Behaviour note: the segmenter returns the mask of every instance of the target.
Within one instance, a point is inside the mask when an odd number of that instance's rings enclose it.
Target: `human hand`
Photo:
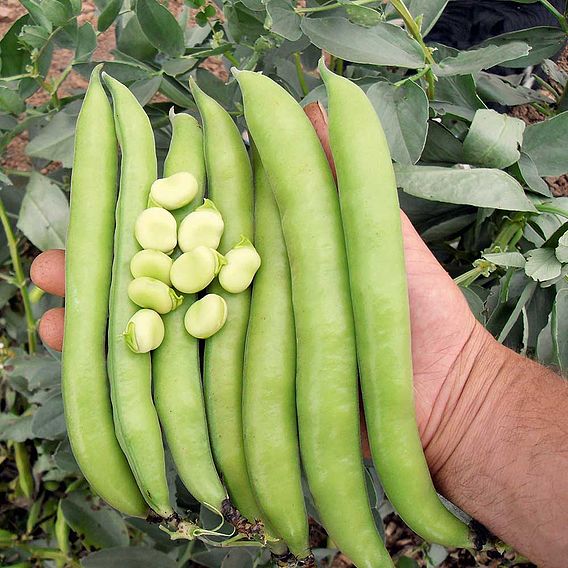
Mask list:
[[[31,266],[30,275],[34,284],[46,292],[63,298],[65,294],[65,251],[58,249],[54,249],[43,252],[35,258]],[[39,322],[38,332],[44,344],[55,351],[62,351],[63,343],[64,315],[64,308],[52,308],[44,313]]]

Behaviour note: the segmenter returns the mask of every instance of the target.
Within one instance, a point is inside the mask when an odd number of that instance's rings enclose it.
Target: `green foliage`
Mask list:
[[[223,80],[200,65],[209,58],[215,58],[225,78],[231,65],[262,71],[276,80],[303,104],[326,99],[316,68],[322,48],[331,55],[330,67],[357,82],[367,93],[382,121],[395,164],[402,205],[420,233],[462,289],[474,314],[500,342],[567,372],[568,368],[568,198],[553,197],[543,177],[568,173],[568,74],[551,60],[566,42],[566,20],[558,27],[537,27],[496,36],[465,51],[428,43],[428,34],[445,8],[448,0],[407,0],[410,18],[397,12],[391,3],[309,0],[304,8],[289,0],[188,0],[174,16],[161,0],[97,0],[97,24],[78,23],[80,0],[19,0],[28,13],[14,22],[0,41],[0,149],[3,155],[11,141],[26,134],[31,170],[17,171],[11,166],[0,171],[0,366],[2,406],[0,418],[1,499],[9,506],[0,512],[0,565],[113,567],[186,566],[190,561],[212,567],[266,565],[267,553],[251,547],[220,549],[201,542],[174,542],[154,525],[137,519],[124,519],[90,494],[75,462],[65,433],[58,355],[35,345],[35,322],[47,308],[62,306],[62,299],[46,296],[30,301],[29,264],[39,249],[64,248],[69,208],[68,195],[75,126],[83,92],[64,93],[62,85],[71,72],[87,77],[93,67],[99,32],[115,33],[117,47],[104,70],[129,85],[150,116],[162,160],[170,137],[168,111],[171,106],[196,112],[187,81],[191,74],[203,90],[217,99],[242,124],[240,95],[233,79]],[[189,496],[170,470],[171,490],[179,511],[190,511],[204,527],[214,528],[217,520]],[[368,483],[377,522],[390,511],[373,469],[369,468]],[[529,126],[508,115],[510,106],[529,103],[547,118]],[[55,51],[64,48],[72,52],[71,62],[57,76],[47,75]],[[424,545],[417,553],[430,567],[440,564],[448,553],[440,547]],[[542,71],[532,88],[525,80],[524,67],[540,64]],[[314,552],[320,562],[329,562],[336,551],[321,547]],[[512,68],[506,77],[491,72],[496,64]],[[399,558],[398,567],[418,566],[411,558]],[[318,517],[308,495],[309,512]],[[519,9],[532,0],[519,0]]]

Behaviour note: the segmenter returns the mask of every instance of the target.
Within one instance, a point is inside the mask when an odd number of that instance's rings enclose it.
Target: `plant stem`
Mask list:
[[[26,285],[26,279],[17,247],[16,239],[11,227],[5,207],[0,197],[0,221],[6,234],[11,260],[15,274],[15,282],[20,291],[22,298],[27,327],[28,345],[28,353],[33,354],[36,350],[35,322],[33,316],[28,291]]]
[[[537,210],[542,213],[548,213],[555,214],[561,217],[568,219],[568,211],[563,210],[556,207],[552,205],[546,204],[537,204],[536,207]]]
[[[229,52],[225,52],[224,55],[229,61],[232,65],[238,68],[239,68],[240,64],[240,62],[235,58],[233,54]]]
[[[421,69],[416,73],[410,76],[404,78],[393,84],[396,88],[397,87],[403,86],[406,82],[411,81],[416,81],[421,78],[428,72],[429,68],[429,66],[425,66],[425,67]]]
[[[344,65],[344,60],[340,58],[337,58],[336,60],[335,69],[335,73],[342,76],[343,75]]]
[[[558,11],[548,0],[538,0],[558,21],[562,30],[568,35],[568,22],[565,16]]]
[[[430,65],[435,65],[435,61],[430,50],[425,43],[419,26],[414,19],[406,6],[402,0],[390,0],[392,5],[402,18],[409,33],[419,44],[425,57],[425,61]],[[428,84],[427,92],[429,100],[433,100],[435,93],[435,77],[430,67],[429,67],[425,74]]]
[[[295,51],[294,56],[295,66],[298,79],[303,96],[305,96],[308,94],[309,90],[306,83],[303,69],[301,61],[300,53]]]
[[[561,95],[560,94],[552,85],[537,75],[533,73],[532,77],[539,85],[545,89],[558,101]]]

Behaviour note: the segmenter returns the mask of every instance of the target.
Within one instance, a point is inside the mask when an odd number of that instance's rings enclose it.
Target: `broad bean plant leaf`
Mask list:
[[[294,7],[290,1],[286,0],[269,0],[266,4],[266,8],[267,16],[264,24],[266,28],[274,33],[283,37],[288,40],[293,41],[300,39],[303,34],[300,25],[301,19],[299,15],[295,12]]]
[[[483,109],[477,111],[463,145],[464,155],[468,163],[488,167],[503,169],[518,161],[520,157],[519,147],[521,146],[525,124],[522,120],[502,114],[490,109]]]
[[[553,348],[556,359],[560,368],[561,372],[566,373],[568,369],[568,288],[562,288],[557,293],[552,311],[551,326]]]
[[[55,115],[50,121],[29,143],[26,148],[26,152],[28,156],[36,158],[41,158],[53,161],[60,161],[64,167],[69,168],[72,166],[74,150],[74,145],[75,127],[79,109],[79,105],[73,104]]]
[[[84,537],[88,543],[99,548],[128,547],[129,539],[126,525],[120,514],[106,505],[97,498],[85,492],[73,492],[62,501],[62,509],[66,521],[73,530]],[[83,566],[91,566],[83,562]]]
[[[568,138],[568,110],[551,118],[528,126],[525,132],[522,150],[528,154],[536,166],[540,176],[560,176],[568,171]]]
[[[562,266],[555,255],[555,250],[552,248],[540,248],[529,251],[527,255],[527,261],[525,267],[525,273],[534,280],[542,282],[554,279],[560,276],[562,271]]]
[[[59,187],[46,177],[34,172],[30,178],[22,204],[17,226],[34,245],[41,250],[55,248],[64,249],[69,215],[69,207],[67,199]]]
[[[183,55],[185,46],[183,33],[176,19],[170,11],[156,0],[138,0],[136,4],[136,13],[143,32],[149,41],[155,48],[172,57],[176,57]]]
[[[489,261],[498,266],[509,268],[524,268],[526,263],[526,259],[520,252],[514,251],[515,252],[492,253],[487,253],[483,254],[483,258]]]
[[[476,111],[480,109],[486,108],[486,106],[476,93],[476,86],[472,75],[458,75],[456,76],[440,78],[436,84],[435,100],[431,104],[432,108],[441,114],[450,114],[468,121],[472,121]]]
[[[342,59],[359,63],[383,66],[395,66],[414,69],[422,67],[424,63],[423,54],[417,42],[409,37],[400,27],[388,23],[382,22],[371,28],[367,28],[356,25],[341,17],[310,18],[306,17],[302,19],[301,27],[304,32],[316,46]]]
[[[442,14],[449,0],[408,0],[406,3],[408,9],[415,19],[421,17],[421,32],[423,36],[426,36],[433,27]]]
[[[501,46],[491,45],[477,49],[460,52],[455,56],[442,59],[438,64],[434,66],[433,70],[436,75],[441,77],[446,76],[471,74],[500,64],[511,59],[520,57],[529,53],[531,47],[523,42],[512,42]]]
[[[398,87],[386,81],[374,83],[367,91],[367,95],[381,120],[393,159],[401,164],[415,164],[419,159],[425,144],[428,127],[428,100],[423,88],[410,81]]]
[[[541,26],[528,29],[511,32],[495,36],[482,43],[481,46],[506,46],[518,42],[523,42],[531,46],[531,50],[527,55],[508,58],[502,62],[506,67],[515,68],[524,68],[528,66],[538,64],[545,59],[553,56],[560,51],[565,44],[566,40],[566,34],[560,28],[548,26]]]
[[[513,178],[501,170],[480,168],[449,168],[433,166],[409,166],[395,164],[395,170],[398,186],[411,195],[429,200],[460,204],[468,204],[473,206],[516,211],[536,211],[532,203],[526,196],[520,184]]]

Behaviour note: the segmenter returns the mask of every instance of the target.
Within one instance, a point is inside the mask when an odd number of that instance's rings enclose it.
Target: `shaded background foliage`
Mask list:
[[[90,494],[72,456],[66,435],[60,388],[60,356],[37,344],[34,324],[46,309],[62,304],[60,299],[44,296],[28,282],[30,260],[41,250],[64,247],[69,208],[68,197],[75,124],[89,73],[97,61],[107,61],[106,71],[129,85],[152,119],[161,164],[169,141],[168,109],[172,106],[196,113],[187,82],[190,74],[244,126],[239,92],[227,73],[230,66],[261,70],[278,82],[303,104],[316,100],[326,103],[325,91],[315,69],[322,50],[328,52],[330,66],[357,82],[367,93],[385,127],[398,178],[401,203],[426,242],[461,287],[476,317],[504,344],[565,372],[568,367],[568,195],[568,95],[568,66],[562,52],[568,31],[564,0],[534,1],[407,0],[408,14],[399,0],[384,4],[367,0],[310,0],[296,4],[288,0],[182,0],[161,3],[155,0],[8,0],[0,8],[0,221],[0,389],[0,563],[13,566],[160,567],[199,565],[238,568],[268,563],[267,555],[253,548],[219,549],[197,542],[172,542],[155,526],[136,519],[125,519]],[[477,557],[422,542],[396,522],[373,468],[367,466],[369,493],[380,530],[385,518],[387,543],[402,567],[437,566],[512,565],[523,561],[514,554],[495,551]],[[217,523],[182,487],[170,463],[168,471],[173,500],[180,510],[194,512],[206,527]],[[314,521],[311,540],[321,564],[348,565],[349,561],[337,553]]]

